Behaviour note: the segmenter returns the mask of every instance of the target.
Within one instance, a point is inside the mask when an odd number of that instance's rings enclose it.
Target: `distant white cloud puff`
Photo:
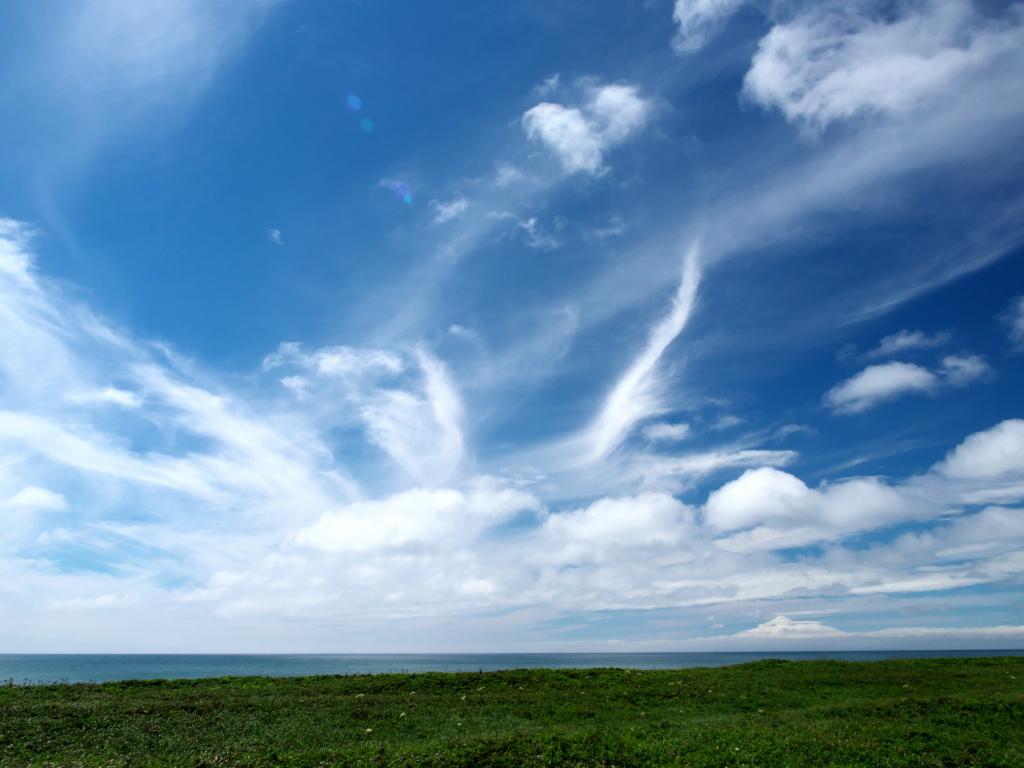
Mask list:
[[[899,362],[893,362],[868,367],[850,379],[836,386],[825,395],[825,403],[839,413],[858,413],[866,411],[880,403],[908,393],[934,391],[939,383],[937,377],[926,369],[914,364]]]
[[[947,477],[968,479],[993,478],[1012,473],[1024,474],[1024,419],[1013,419],[1004,421],[988,430],[970,435],[940,463],[935,469]]]
[[[283,245],[283,241],[280,230],[272,228],[267,230],[267,234],[271,241],[278,245]]]
[[[503,163],[497,170],[494,183],[499,187],[505,187],[518,182],[525,180],[525,175],[517,167]]]
[[[431,202],[437,212],[433,220],[437,224],[446,222],[462,216],[468,208],[469,203],[463,196],[446,203],[442,203],[436,200]]]
[[[877,347],[866,354],[867,359],[887,357],[909,350],[920,349],[931,349],[947,343],[949,339],[949,333],[937,333],[931,336],[919,330],[914,331],[902,330],[897,333],[883,338]]]
[[[1007,328],[1011,340],[1017,349],[1024,350],[1024,295],[1015,299],[1011,305],[1001,317]]]
[[[532,217],[526,220],[518,222],[517,226],[525,232],[526,236],[526,243],[529,247],[541,250],[555,250],[561,246],[561,242],[553,236],[539,223],[537,217]]]
[[[724,430],[744,423],[744,419],[743,419],[734,415],[727,414],[720,417],[712,426],[713,429],[718,430]]]
[[[956,387],[963,387],[992,374],[992,369],[984,359],[976,355],[962,354],[964,355],[951,355],[944,358],[941,363],[941,372],[948,383]]]
[[[27,486],[10,498],[0,502],[0,507],[15,510],[44,511],[62,511],[68,506],[65,498],[60,494],[41,488],[33,486]]]
[[[645,437],[651,441],[659,441],[674,442],[684,440],[689,436],[691,429],[689,424],[683,423],[678,424],[658,423],[647,426],[643,431]]]
[[[566,173],[583,172],[596,175],[603,171],[603,157],[608,150],[621,143],[645,125],[651,113],[651,104],[639,96],[637,86],[616,84],[588,87],[589,99],[581,108],[569,107],[554,103],[544,102],[525,112],[522,119],[525,130],[530,138],[541,142],[557,155]]]
[[[111,387],[66,395],[66,399],[71,402],[90,404],[111,404],[130,409],[136,409],[140,407],[142,402],[140,397],[135,393]]]
[[[901,6],[901,15],[894,20],[877,19],[853,4],[838,11],[832,6],[818,6],[772,28],[761,41],[744,84],[744,93],[762,106],[778,108],[788,120],[818,131],[831,122],[869,113],[900,114],[940,98],[961,79],[975,75],[1004,54],[1019,49],[1024,42],[1024,30],[1019,23],[996,23],[981,17],[967,0],[933,0]]]
[[[824,400],[836,413],[862,413],[884,402],[906,394],[935,392],[942,385],[965,387],[992,374],[992,369],[984,359],[976,355],[965,353],[958,355],[949,355],[942,359],[941,366],[934,372],[913,363],[893,362],[870,366],[826,393]]]

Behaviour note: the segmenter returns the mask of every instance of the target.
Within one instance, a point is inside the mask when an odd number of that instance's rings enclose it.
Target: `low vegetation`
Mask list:
[[[863,662],[770,660],[730,667],[653,671],[606,669],[261,678],[131,681],[113,683],[0,687],[0,768],[19,766],[554,766],[621,768],[657,766],[776,767],[787,766],[1024,766],[1024,657]]]

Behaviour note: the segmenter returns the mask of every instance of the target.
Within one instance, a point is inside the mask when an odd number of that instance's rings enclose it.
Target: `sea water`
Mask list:
[[[408,654],[290,654],[268,655],[120,654],[0,654],[0,682],[22,684],[100,682],[134,679],[188,679],[230,676],[264,676],[281,677],[354,674],[488,671],[529,668],[623,668],[645,670],[724,666],[766,659],[806,660],[824,658],[852,661],[868,661],[895,658],[922,658],[1024,655],[1024,650],[845,651],[759,652],[567,653]]]

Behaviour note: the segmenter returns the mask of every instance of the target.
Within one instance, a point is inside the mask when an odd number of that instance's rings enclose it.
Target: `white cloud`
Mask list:
[[[66,399],[71,402],[87,404],[111,404],[130,409],[136,409],[140,407],[142,402],[138,395],[132,392],[111,387],[67,395]]]
[[[843,547],[844,538],[906,519],[925,520],[953,512],[967,493],[1009,494],[1021,481],[1016,469],[975,479],[936,472],[891,484],[863,478],[809,487],[793,476],[767,467],[792,462],[797,454],[724,445],[679,456],[649,455],[630,447],[581,467],[559,470],[552,461],[532,467],[514,457],[476,459],[472,433],[481,405],[462,368],[446,365],[426,349],[282,345],[252,376],[229,387],[195,365],[116,331],[40,279],[16,240],[0,238],[0,367],[5,409],[0,418],[0,502],[9,524],[0,534],[0,572],[24,591],[4,594],[4,612],[31,616],[38,626],[81,629],[74,642],[105,650],[182,650],[184,627],[214,627],[220,639],[197,649],[318,650],[337,642],[339,625],[368,633],[346,641],[352,651],[372,647],[402,628],[440,622],[450,634],[432,647],[443,649],[480,622],[494,631],[473,636],[481,648],[513,641],[495,627],[512,627],[517,642],[534,630],[523,612],[543,610],[547,619],[573,611],[661,608],[677,611],[771,598],[781,613],[788,595],[868,595],[989,583],[1024,573],[1019,510],[996,508],[930,524],[924,534],[857,551]],[[698,285],[697,264],[688,265],[673,308],[652,330],[625,376],[628,396],[601,407],[606,434],[627,433],[663,407],[658,371],[666,347],[684,328]],[[735,468],[756,468],[712,493],[702,514],[672,495],[701,477]],[[102,393],[109,389],[137,395],[137,407],[120,409],[68,405],[67,393]],[[818,541],[830,546],[795,563],[782,562],[769,550]],[[71,550],[109,566],[111,574],[77,574]],[[71,608],[104,610],[104,624],[67,617]],[[519,375],[538,355],[531,349],[506,365]],[[981,439],[975,434],[954,452],[957,463]],[[362,487],[350,479],[346,460],[358,460]],[[569,510],[550,515],[545,506],[557,503]],[[302,399],[276,383],[289,380]],[[498,612],[510,619],[479,619]]]
[[[437,224],[444,223],[462,216],[469,207],[469,202],[465,197],[460,197],[445,203],[434,200],[431,203],[437,212],[433,220]]]
[[[542,547],[539,557],[567,564],[578,564],[633,557],[627,550],[677,549],[695,534],[693,510],[668,494],[646,493],[635,497],[611,498],[600,499],[584,509],[552,515],[546,520],[537,535]]]
[[[588,431],[592,447],[591,458],[595,460],[604,457],[618,446],[637,422],[659,412],[661,408],[658,391],[657,364],[665,350],[686,326],[694,307],[701,274],[697,246],[688,251],[684,266],[683,276],[673,302],[672,310],[651,331],[646,346],[614,387],[606,399],[602,409]]]
[[[934,468],[941,474],[951,478],[976,479],[997,478],[1011,473],[1024,474],[1024,419],[1011,419],[1002,422],[988,430],[970,435]]]
[[[883,338],[877,347],[866,354],[867,358],[872,359],[892,356],[908,350],[921,349],[929,349],[944,345],[949,339],[949,333],[937,333],[930,336],[919,330],[914,331],[902,330],[898,333]]]
[[[141,4],[126,0],[87,0],[68,5],[69,11],[60,21],[62,30],[49,54],[60,69],[58,85],[104,109],[133,110],[148,108],[160,103],[174,103],[192,97],[207,86],[218,67],[242,45],[278,0],[230,0],[212,6],[199,0],[152,0]]]
[[[556,73],[546,79],[534,89],[535,92],[538,96],[543,97],[557,90],[560,83],[560,74]]]
[[[588,101],[580,108],[545,102],[534,107],[523,114],[522,121],[528,136],[543,143],[557,155],[567,173],[584,172],[597,175],[603,171],[603,157],[608,150],[621,143],[645,125],[651,113],[651,104],[639,96],[636,86],[618,85],[590,86]]]
[[[704,509],[706,523],[715,530],[727,532],[753,528],[718,541],[718,545],[724,549],[737,552],[802,546],[810,543],[840,538],[854,531],[877,529],[922,513],[929,514],[905,495],[874,478],[858,478],[830,484],[824,483],[817,489],[812,489],[792,475],[769,466],[747,471],[739,478],[726,484],[710,495]]]
[[[660,486],[665,479],[670,480],[670,487],[675,486],[679,489],[686,486],[678,484],[679,479],[691,480],[704,477],[727,468],[759,466],[784,466],[793,462],[800,455],[793,451],[780,451],[749,449],[731,450],[726,449],[693,453],[680,456],[645,456],[637,461],[636,474],[644,480],[645,486]]]
[[[740,8],[747,0],[676,0],[673,15],[674,20],[678,26],[678,32],[673,44],[677,51],[688,52],[699,50],[711,39]]]
[[[267,230],[268,237],[271,241],[278,245],[283,245],[283,241],[280,230],[271,228]]]
[[[507,164],[503,164],[498,169],[495,178],[495,185],[499,187],[505,187],[525,180],[525,175],[517,168]]]
[[[790,21],[775,25],[761,42],[744,83],[744,94],[764,106],[779,108],[789,121],[801,123],[813,130],[824,128],[828,123],[862,114],[878,113],[898,115],[939,100],[970,77],[978,76],[1005,54],[1021,49],[1024,33],[1013,10],[1007,21],[997,22],[981,17],[967,0],[930,0],[901,7],[901,17],[889,21],[862,15],[856,5],[838,11],[829,6],[799,13]]]
[[[738,417],[734,415],[727,415],[722,416],[712,425],[712,429],[719,430],[727,429],[744,423],[744,419]]]
[[[1014,300],[1011,305],[1003,314],[1001,318],[1007,328],[1008,333],[1011,340],[1017,349],[1024,349],[1024,295]]]
[[[882,402],[910,393],[934,391],[938,385],[937,377],[926,369],[914,364],[899,362],[893,362],[868,367],[850,379],[836,386],[825,395],[824,401],[838,413],[858,413],[868,410]]]
[[[751,629],[736,633],[733,637],[778,638],[806,638],[839,636],[848,634],[819,621],[807,620],[794,620],[784,615],[780,615]]]
[[[645,437],[651,441],[660,441],[675,442],[684,440],[689,436],[691,429],[689,424],[682,423],[678,424],[659,423],[646,426],[643,431]]]
[[[526,235],[526,243],[529,247],[542,250],[555,250],[561,246],[561,242],[548,233],[546,229],[539,224],[536,217],[532,217],[524,221],[518,222],[517,227],[525,231]]]
[[[963,387],[992,374],[992,369],[984,359],[975,355],[950,355],[943,359],[941,365],[941,371],[948,383],[956,387]]]
[[[0,502],[0,506],[9,509],[32,511],[61,511],[67,508],[67,500],[61,495],[39,487],[29,486],[24,488],[7,500]]]
[[[418,488],[396,494],[381,500],[356,502],[326,513],[314,524],[297,532],[294,537],[296,544],[332,552],[378,552],[388,549],[429,546],[446,550],[459,548],[469,543],[485,528],[499,523],[524,510],[537,511],[541,508],[537,499],[530,494],[504,487],[490,479],[481,479],[467,492],[449,488],[429,489]]]
[[[955,628],[909,627],[888,628],[874,631],[858,632],[843,631],[819,621],[809,620],[795,620],[784,615],[780,615],[751,629],[739,632],[728,637],[735,638],[810,640],[829,638],[853,639],[858,638],[881,638],[888,639],[901,638],[909,640],[932,638],[940,638],[948,642],[960,638],[989,640],[997,643],[1024,638],[1024,626],[962,627]]]
[[[404,389],[382,389],[370,396],[359,410],[365,422],[369,439],[384,450],[411,476],[421,483],[434,486],[448,482],[458,468],[463,455],[462,408],[460,397],[443,364],[424,349],[418,349],[416,355],[423,377],[421,393]]]
[[[281,343],[277,351],[265,357],[262,366],[264,370],[272,370],[288,363],[294,363],[314,372],[321,377],[349,379],[370,375],[393,375],[402,372],[405,367],[400,357],[395,353],[383,350],[369,349],[360,349],[344,346],[332,346],[320,348],[310,353],[304,352],[300,344],[292,342]]]

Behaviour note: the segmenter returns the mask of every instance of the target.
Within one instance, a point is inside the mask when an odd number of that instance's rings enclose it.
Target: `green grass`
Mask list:
[[[23,766],[559,766],[621,768],[656,766],[776,767],[781,766],[1024,766],[1024,657],[875,661],[766,661],[730,667],[665,671],[587,670],[527,670],[481,673],[395,674],[293,678],[241,678],[0,687],[0,768]]]

